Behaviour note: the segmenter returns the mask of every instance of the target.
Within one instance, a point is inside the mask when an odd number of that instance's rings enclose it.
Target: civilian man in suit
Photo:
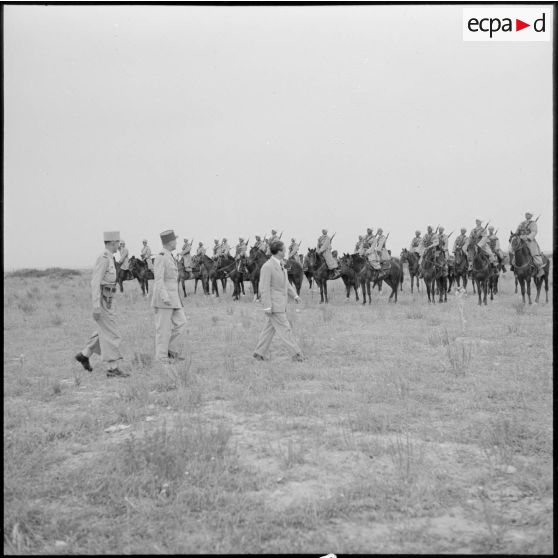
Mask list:
[[[259,290],[267,319],[267,323],[261,333],[253,356],[258,360],[266,360],[274,334],[277,333],[281,339],[287,346],[292,355],[293,361],[301,361],[305,360],[300,347],[294,338],[291,327],[286,315],[288,297],[292,298],[298,303],[302,302],[295,290],[288,282],[287,272],[284,267],[283,262],[285,255],[285,246],[283,242],[276,240],[269,244],[271,256],[263,265],[260,272]]]
[[[154,285],[153,289],[152,306],[155,312],[156,344],[156,360],[165,363],[171,363],[177,360],[185,360],[180,355],[182,347],[182,337],[186,323],[186,319],[178,290],[178,263],[171,252],[176,249],[176,236],[173,230],[168,230],[160,233],[163,249],[155,258]]]

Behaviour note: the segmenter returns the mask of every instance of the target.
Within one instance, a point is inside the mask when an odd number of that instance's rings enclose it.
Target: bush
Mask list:
[[[76,276],[81,276],[81,272],[79,270],[55,267],[42,270],[31,268],[16,270],[6,274],[7,277],[16,278],[41,278],[45,277],[54,278],[64,278]]]

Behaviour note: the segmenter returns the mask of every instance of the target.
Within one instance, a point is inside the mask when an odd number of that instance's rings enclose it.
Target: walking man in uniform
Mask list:
[[[76,360],[81,363],[84,369],[91,372],[92,368],[89,359],[93,353],[100,355],[102,360],[107,366],[107,377],[126,377],[130,375],[118,368],[118,361],[123,358],[120,352],[121,336],[116,325],[115,314],[112,304],[113,297],[116,290],[116,271],[114,263],[114,255],[118,249],[120,238],[119,231],[104,232],[105,251],[97,258],[94,268],[91,284],[93,315],[98,327],[89,340],[84,349],[75,356]]]
[[[259,290],[267,322],[261,333],[253,355],[258,360],[267,360],[271,343],[276,332],[287,346],[292,356],[293,361],[301,361],[305,360],[300,347],[294,338],[291,327],[286,314],[288,298],[292,298],[298,303],[302,302],[295,290],[290,284],[283,263],[285,255],[285,247],[282,241],[274,241],[270,246],[271,257],[265,262],[260,271]]]
[[[176,236],[173,230],[166,230],[160,234],[163,250],[155,258],[155,277],[152,302],[155,314],[155,357],[158,362],[171,363],[184,359],[181,355],[184,329],[186,324],[186,319],[178,290],[178,264],[172,253],[176,248]]]

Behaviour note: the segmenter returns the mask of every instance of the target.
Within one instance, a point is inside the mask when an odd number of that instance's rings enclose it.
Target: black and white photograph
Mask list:
[[[553,252],[554,224],[553,3],[367,3],[303,2],[1,3],[3,39],[4,553],[8,555],[173,554],[306,554],[324,558],[347,554],[553,554]]]

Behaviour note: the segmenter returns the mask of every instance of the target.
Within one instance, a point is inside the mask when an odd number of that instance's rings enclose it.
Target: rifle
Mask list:
[[[331,238],[330,241],[332,241],[334,237],[336,234],[337,233],[334,233]]]
[[[440,225],[439,224],[436,228],[435,233],[436,235],[438,231]]]
[[[535,224],[537,222],[541,215],[540,213],[539,215],[535,220]]]
[[[447,237],[448,240],[449,238],[453,233],[455,231],[452,231]]]
[[[490,219],[486,224],[483,229],[483,231],[486,230],[490,222]]]
[[[277,238],[281,239],[283,232],[283,230],[280,234],[281,235]]]

